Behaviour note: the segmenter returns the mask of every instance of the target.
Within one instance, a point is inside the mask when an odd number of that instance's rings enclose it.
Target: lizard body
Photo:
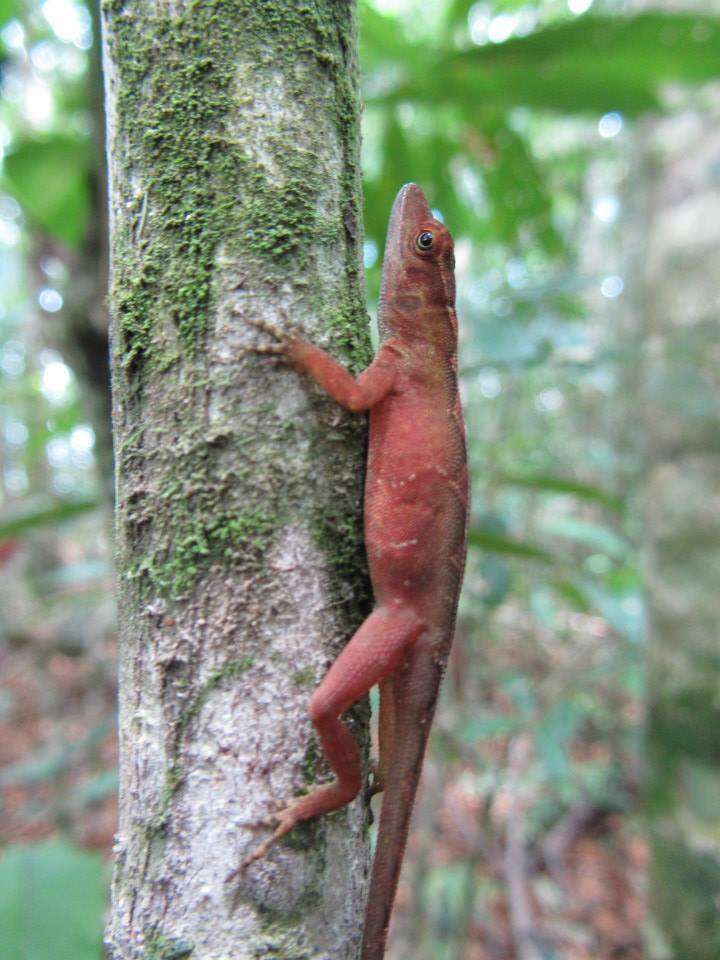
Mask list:
[[[339,717],[374,685],[380,684],[380,752],[377,783],[384,793],[364,929],[362,960],[381,960],[417,786],[441,678],[451,646],[465,557],[468,486],[464,428],[457,383],[457,328],[452,238],[446,228],[432,216],[422,190],[412,183],[401,188],[391,212],[384,262],[379,317],[381,344],[373,363],[356,379],[324,352],[305,341],[263,323],[255,325],[273,335],[276,343],[260,350],[277,353],[308,374],[336,401],[352,411],[370,410],[370,432],[365,493],[365,541],[376,606],[334,663],[311,699],[309,712],[336,780],[295,800],[277,816],[277,829],[245,862],[244,866],[265,855],[270,846],[300,821],[340,808],[357,796],[362,784],[360,749]]]

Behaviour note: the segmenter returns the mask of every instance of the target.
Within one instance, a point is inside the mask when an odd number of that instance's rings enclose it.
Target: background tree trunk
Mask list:
[[[669,119],[643,125],[638,140],[638,168],[630,179],[632,196],[630,308],[639,325],[640,387],[634,408],[640,415],[633,429],[643,448],[643,532],[649,620],[648,673],[648,773],[646,798],[651,840],[649,956],[653,960],[710,960],[720,953],[720,842],[720,738],[718,623],[720,619],[720,446],[718,288],[720,265],[720,207],[717,160],[720,150],[716,111],[706,109],[701,102]]]
[[[358,950],[367,863],[364,809],[360,799],[339,815],[308,824],[251,870],[240,886],[235,910],[224,877],[264,835],[253,826],[278,803],[327,775],[305,714],[310,693],[369,606],[360,527],[365,420],[345,414],[298,375],[241,351],[259,338],[244,320],[255,317],[282,322],[283,311],[357,371],[370,359],[362,288],[355,4],[323,0],[309,7],[282,0],[191,1],[179,5],[160,0],[104,0],[104,18],[112,235],[111,285],[120,621],[121,806],[112,914],[106,934],[111,958],[324,957],[345,960]],[[366,707],[354,712],[355,735],[366,738]]]

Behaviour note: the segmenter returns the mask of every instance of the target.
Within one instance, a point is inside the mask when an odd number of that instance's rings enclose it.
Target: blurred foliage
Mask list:
[[[387,215],[400,183],[417,180],[456,238],[463,386],[473,484],[469,559],[456,648],[435,731],[420,822],[435,828],[418,831],[398,909],[397,954],[418,960],[470,956],[466,944],[487,940],[500,958],[514,956],[512,849],[523,852],[525,882],[556,941],[535,943],[536,955],[592,958],[640,956],[633,905],[640,900],[631,817],[636,808],[643,694],[643,603],[634,499],[638,463],[617,439],[616,422],[624,375],[637,358],[614,322],[613,305],[622,293],[619,224],[631,119],[670,108],[668,95],[716,77],[720,60],[720,20],[709,15],[648,11],[629,16],[606,7],[577,16],[557,0],[496,0],[492,3],[365,0],[360,4],[364,110],[365,255],[371,304],[376,303]],[[0,310],[0,560],[8,574],[8,611],[20,610],[13,626],[0,614],[0,644],[13,636],[12,662],[37,671],[36,649],[55,667],[57,650],[91,659],[98,619],[87,612],[105,591],[106,548],[92,526],[98,493],[92,437],[68,360],[47,345],[47,327],[62,319],[70,266],[92,224],[93,132],[87,87],[90,15],[76,0],[48,6],[0,0],[0,60],[5,96],[0,109],[0,227],[2,299]],[[30,756],[11,756],[0,789],[29,790],[59,784],[54,805],[29,793],[31,837],[40,811],[56,828],[105,799],[115,783],[108,764],[91,764],[82,783],[68,783],[67,773],[96,750],[106,731],[88,706],[87,731],[58,746],[33,741]],[[46,876],[40,905],[53,917],[52,890],[63,869],[87,887],[86,910],[75,931],[91,945],[101,909],[96,868],[67,846],[9,850],[0,864],[2,911],[18,907],[8,885],[20,876]],[[598,902],[617,918],[626,941],[622,954],[593,913]],[[588,873],[604,878],[592,894],[568,893]],[[72,957],[98,956],[57,931],[53,943],[76,943]],[[603,841],[579,848],[576,840],[589,829]],[[13,703],[31,695],[11,687],[6,694]]]
[[[60,502],[56,505],[40,507],[20,513],[15,517],[4,519],[0,524],[0,539],[10,538],[26,532],[36,527],[55,526],[97,506],[97,501],[93,499]]]
[[[523,37],[511,37],[502,43],[447,53],[447,41],[434,53],[425,46],[411,50],[420,67],[384,97],[395,102],[406,99],[433,104],[450,103],[473,119],[487,109],[505,111],[521,105],[568,114],[619,110],[631,116],[661,106],[658,91],[661,83],[704,81],[716,77],[720,29],[717,18],[711,15],[647,12],[635,16],[587,14],[583,17],[552,23]],[[376,43],[382,34],[382,26],[372,34]]]
[[[567,116],[617,113],[632,116],[661,106],[660,91],[665,83],[710,80],[716,76],[720,45],[720,22],[713,16],[646,12],[633,17],[590,14],[568,18],[558,4],[498,4],[495,10],[489,4],[452,3],[443,24],[413,40],[409,37],[411,16],[402,21],[380,13],[368,3],[361,4],[361,28],[368,138],[377,155],[377,168],[366,165],[367,233],[377,244],[384,234],[385,218],[397,186],[412,173],[458,234],[470,234],[475,242],[499,241],[511,247],[529,246],[550,256],[559,254],[568,240],[553,215],[558,199],[552,184],[552,166],[574,166],[578,175],[590,157],[581,137],[563,160],[558,156],[552,165],[540,163],[519,110],[530,108]],[[502,43],[488,42],[487,28],[504,17],[510,32]],[[511,36],[530,12],[535,28],[523,36]],[[515,16],[505,10],[519,8]]]
[[[4,172],[8,190],[14,195],[35,227],[70,247],[77,248],[86,234],[90,205],[88,173],[92,159],[86,139],[57,133],[51,136],[18,139],[4,161]]]
[[[20,3],[16,0],[0,0],[0,27],[4,26],[10,19],[20,12]]]
[[[11,847],[0,856],[0,951],[5,960],[96,960],[100,955],[106,878],[101,856],[80,850],[63,841],[51,841],[35,845]]]

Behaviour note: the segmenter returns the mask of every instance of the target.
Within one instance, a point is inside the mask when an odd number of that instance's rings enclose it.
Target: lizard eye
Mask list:
[[[417,249],[424,252],[428,250],[432,247],[434,239],[433,233],[429,231],[424,231],[417,236],[415,243]]]

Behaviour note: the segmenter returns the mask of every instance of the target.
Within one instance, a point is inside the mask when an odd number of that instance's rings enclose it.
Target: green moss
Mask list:
[[[248,173],[246,188],[239,200],[239,216],[243,224],[243,247],[245,251],[281,259],[288,255],[293,254],[295,269],[302,269],[307,263],[309,250],[316,241],[331,243],[338,240],[338,225],[319,219],[315,209],[317,195],[321,186],[316,157],[309,151],[297,148],[289,153],[281,182],[269,180],[266,174],[255,168]],[[268,143],[273,153],[281,152],[284,146],[272,137]]]
[[[252,953],[248,954],[257,960],[312,960],[314,953],[303,941],[302,937],[288,930],[270,928],[267,933],[255,938],[249,947]]]
[[[135,191],[124,200],[132,215],[121,218],[115,231],[113,296],[123,360],[128,369],[149,360],[160,370],[184,353],[191,356],[202,347],[208,328],[217,253],[221,244],[243,257],[257,255],[265,268],[294,257],[293,270],[300,275],[307,252],[319,243],[337,243],[344,228],[352,234],[358,222],[357,112],[354,85],[337,50],[352,51],[351,22],[329,2],[296,6],[275,0],[192,0],[178,8],[154,7],[142,17],[120,0],[103,0],[111,53],[118,70],[117,137],[114,147],[132,144],[132,156],[127,156],[127,181]],[[312,70],[330,73],[335,93],[335,125],[344,155],[341,194],[344,225],[324,220],[316,202],[321,185],[315,150],[289,136],[270,137],[262,147],[277,163],[259,163],[239,141],[235,128],[247,104],[237,82],[245,63],[256,73],[265,70],[270,84],[282,73],[286,103],[298,97],[308,104],[313,96]],[[358,295],[358,266],[353,245],[348,243],[346,289],[357,322],[363,308]],[[167,323],[175,328],[179,342],[174,345]]]
[[[223,558],[230,559],[234,553],[242,552],[246,561],[253,555],[259,561],[267,541],[266,536],[274,527],[273,519],[257,511],[238,516],[228,512],[204,513],[202,507],[182,507],[182,516],[175,515],[173,519],[177,534],[165,541],[158,552],[151,551],[138,559],[128,570],[129,578],[142,578],[159,593],[177,598],[185,594],[192,585],[199,573],[213,562]]]
[[[112,297],[121,376],[116,376],[116,394],[134,406],[151,370],[156,384],[163,371],[167,390],[193,394],[204,389],[201,358],[217,288],[218,258],[242,265],[255,284],[290,281],[303,295],[308,309],[324,317],[332,331],[334,345],[357,371],[370,360],[358,266],[359,193],[357,101],[354,80],[352,18],[329,1],[294,6],[278,0],[191,0],[180,7],[133,8],[120,0],[103,0],[110,54],[118,75],[114,149],[120,165],[115,178],[124,190],[114,232]],[[128,576],[143,587],[170,597],[182,597],[210,563],[245,552],[259,557],[284,517],[280,515],[292,491],[274,486],[230,510],[231,486],[252,484],[251,471],[231,477],[216,470],[216,457],[207,448],[203,465],[199,454],[181,465],[170,457],[162,472],[169,478],[160,494],[168,515],[159,520],[158,502],[129,504],[127,519],[135,534]],[[341,217],[331,216],[317,200],[327,187],[316,159],[323,146],[314,143],[306,120],[317,96],[317,116],[328,117],[327,86],[316,82],[324,73],[334,94],[329,115],[336,131],[318,130],[314,136],[335,136],[343,151],[339,192]],[[318,248],[345,250],[346,263],[330,305],[313,282]],[[142,425],[130,424],[118,450],[121,473],[137,472],[148,453],[142,443]],[[275,126],[257,124],[255,94],[258,89],[287,104],[304,103],[304,112],[288,108]],[[155,447],[172,445],[172,439],[157,437]],[[262,132],[261,149],[252,139],[255,128]],[[282,444],[278,421],[275,439]]]
[[[228,181],[230,151],[236,168],[244,158],[224,140],[223,121],[228,109],[228,87],[232,79],[228,55],[213,59],[213,51],[220,42],[216,4],[193,2],[177,18],[158,8],[152,22],[144,24],[118,3],[106,4],[106,14],[113,19],[114,56],[120,72],[118,115],[120,127],[137,151],[131,161],[136,175],[135,216],[120,236],[116,260],[114,299],[125,364],[144,358],[152,348],[154,326],[169,321],[175,324],[183,348],[195,350],[206,330],[216,249],[227,228],[238,183],[236,171]],[[153,60],[161,57],[164,70],[152,69]]]
[[[193,431],[189,430],[185,449],[167,451],[163,472],[165,479],[159,493],[151,497],[139,490],[123,505],[125,522],[133,534],[134,548],[126,572],[127,579],[137,581],[144,595],[151,591],[172,598],[181,597],[189,590],[199,574],[214,563],[221,562],[228,568],[240,557],[245,568],[260,560],[278,520],[267,512],[267,505],[262,503],[264,491],[258,490],[255,504],[246,504],[244,510],[233,507],[233,494],[240,483],[248,483],[251,467],[221,468],[218,455],[226,443],[224,437],[211,437],[192,442]],[[138,440],[132,450],[119,450],[120,469],[131,469],[129,458],[141,457]]]
[[[301,687],[312,688],[316,685],[316,677],[315,670],[311,665],[293,672],[291,679],[294,684]]]
[[[190,0],[179,7],[137,7],[118,0],[103,0],[110,54],[117,71],[114,151],[118,165],[115,177],[121,191],[113,241],[113,299],[117,358],[115,386],[119,401],[143,416],[142,391],[150,382],[169,396],[195,397],[216,386],[203,365],[203,350],[218,287],[220,262],[241,265],[250,289],[289,281],[304,299],[304,308],[323,317],[332,332],[333,344],[357,372],[370,358],[358,257],[360,223],[357,106],[352,15],[328,0],[293,6],[279,0]],[[261,490],[249,464],[230,473],[219,467],[217,451],[199,441],[196,450],[172,456],[173,436],[154,436],[152,451],[144,445],[142,424],[137,418],[117,448],[121,475],[141,474],[144,458],[162,450],[161,491],[137,492],[125,515],[130,533],[126,575],[139,584],[143,597],[152,592],[176,599],[186,594],[201,573],[220,560],[229,569],[242,554],[245,567],[261,557],[276,529],[289,519],[286,504],[302,500],[299,480],[284,463]],[[342,151],[338,216],[318,200],[328,192],[317,156],[327,149],[312,138],[335,138]],[[344,531],[311,518],[318,546],[330,545],[332,570],[339,575],[357,569],[348,556],[360,541],[355,535],[343,546]],[[315,282],[318,250],[344,250],[345,268],[331,294]],[[272,437],[261,424],[264,449],[253,451],[255,463],[275,460],[271,439],[280,447],[297,424],[275,417]],[[258,121],[258,93],[287,106],[276,122]],[[323,117],[323,127],[313,132],[307,116]],[[241,504],[232,493],[239,488],[249,489]],[[333,92],[328,115],[327,89]]]
[[[258,905],[257,916],[261,932],[253,945],[254,955],[260,958],[274,958],[274,960],[310,960],[316,953],[305,943],[303,934],[297,932],[303,930],[303,919],[318,908],[321,898],[316,890],[310,889],[290,911],[275,910],[264,905]]]
[[[366,324],[359,327],[357,322],[358,308],[364,314],[364,308],[355,304],[334,311],[331,317],[330,325],[333,333],[333,340],[342,356],[347,360],[348,367],[353,373],[357,374],[368,366],[372,359],[373,355]]]
[[[302,779],[307,785],[314,784],[316,780],[318,760],[319,756],[317,740],[313,737],[309,739],[303,759],[301,769]]]
[[[330,502],[319,506],[311,514],[309,527],[314,543],[326,556],[331,588],[336,595],[343,598],[352,611],[352,618],[359,621],[369,613],[372,597],[372,593],[365,556],[362,518],[356,514],[352,516],[342,504]],[[348,592],[348,584],[353,584],[352,593]]]
[[[184,960],[192,955],[194,951],[194,945],[182,940],[166,937],[159,934],[152,934],[147,942],[145,956],[145,960]]]
[[[155,810],[147,824],[146,831],[152,836],[162,834],[166,827],[170,805],[173,798],[182,784],[183,777],[180,765],[174,760],[165,771],[165,782]]]

